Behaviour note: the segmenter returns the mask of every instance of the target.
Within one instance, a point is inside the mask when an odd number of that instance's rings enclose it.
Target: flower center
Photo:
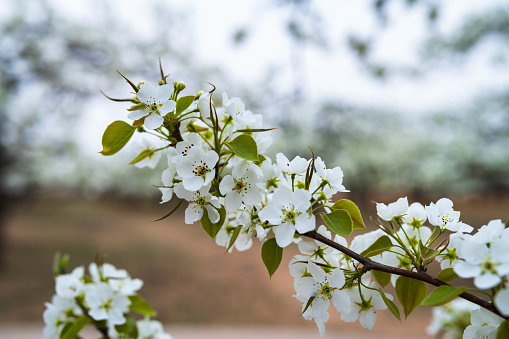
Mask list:
[[[241,193],[241,191],[245,191],[246,192],[248,187],[247,182],[246,184],[242,178],[238,180],[236,179],[234,179],[234,185],[233,190],[238,192]]]
[[[322,295],[324,299],[328,299],[328,300],[332,299],[332,295],[333,291],[337,289],[336,287],[332,287],[330,286],[328,281],[326,279],[323,283],[319,283],[318,289],[318,293]]]
[[[285,218],[283,222],[290,222],[293,224],[295,224],[295,220],[301,213],[295,211],[295,207],[293,205],[290,210],[282,210],[283,214],[284,214]]]
[[[194,171],[192,172],[196,175],[194,176],[199,176],[204,178],[207,173],[211,172],[211,170],[205,163],[204,165],[202,161],[201,164],[195,167]]]

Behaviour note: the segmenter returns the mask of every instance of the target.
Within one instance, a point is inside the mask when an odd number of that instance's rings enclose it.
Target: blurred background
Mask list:
[[[234,327],[250,326],[257,329],[297,327],[310,331],[309,338],[319,336],[314,324],[302,319],[286,264],[296,249],[287,249],[281,268],[270,281],[259,257],[259,245],[244,253],[227,254],[212,243],[198,225],[184,225],[182,215],[156,223],[149,222],[167,213],[172,206],[157,204],[161,196],[156,188],[164,163],[155,171],[126,165],[135,156],[128,147],[112,157],[101,157],[101,137],[107,125],[115,120],[127,120],[128,105],[107,100],[99,90],[112,97],[129,97],[129,88],[116,69],[134,82],[159,80],[158,57],[171,80],[184,80],[188,96],[209,88],[208,81],[231,96],[241,97],[252,112],[264,114],[266,127],[277,127],[269,155],[282,151],[288,156],[311,157],[308,146],[331,167],[340,165],[345,173],[344,184],[352,192],[345,196],[361,205],[366,219],[376,214],[373,201],[389,203],[401,196],[427,204],[443,196],[451,197],[465,222],[477,228],[492,219],[509,218],[509,8],[506,1],[369,0],[361,1],[304,0],[256,1],[185,1],[5,0],[0,2],[0,269],[0,326],[31,324],[41,327],[44,304],[54,292],[51,264],[55,252],[70,253],[72,267],[92,262],[97,254],[105,255],[107,261],[146,281],[141,293],[159,312],[159,319],[173,328]],[[424,338],[430,310],[401,324],[382,313],[373,332],[353,332],[360,337],[405,337],[415,328]],[[337,314],[332,314],[328,334],[357,331],[360,326],[342,323]]]

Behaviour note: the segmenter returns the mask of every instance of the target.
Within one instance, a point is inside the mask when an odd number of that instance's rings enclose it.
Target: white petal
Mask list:
[[[331,302],[327,299],[325,299],[321,296],[317,296],[313,301],[312,308],[313,317],[318,318],[324,317]]]
[[[159,127],[163,124],[164,120],[162,116],[156,113],[152,113],[147,117],[145,119],[144,124],[147,129],[151,130],[155,129]]]
[[[236,192],[229,192],[225,197],[224,205],[227,212],[231,213],[237,210],[241,207],[242,201],[240,195]]]
[[[183,178],[182,182],[184,186],[184,188],[190,191],[196,191],[200,189],[200,188],[204,186],[204,181],[202,177],[198,176],[191,176],[193,177],[189,177]]]
[[[142,118],[148,114],[149,113],[147,110],[143,109],[141,110],[132,111],[128,114],[128,118],[134,120],[138,120]]]
[[[282,222],[283,218],[284,217],[282,212],[279,208],[272,204],[265,206],[258,214],[261,221],[267,221],[271,224],[278,225]]]
[[[169,101],[164,102],[164,104],[158,109],[160,113],[165,114],[175,110],[176,106],[176,102],[172,100],[167,100]]]
[[[475,286],[480,289],[488,289],[493,287],[497,285],[501,282],[501,278],[498,276],[489,272],[482,275],[475,277],[474,282]]]
[[[297,292],[308,298],[312,297],[316,295],[317,289],[315,285],[316,280],[314,278],[310,277],[303,277],[297,280],[296,279],[296,284]]]
[[[165,84],[161,86],[157,86],[155,92],[155,98],[156,100],[159,104],[165,102],[169,100],[173,91],[173,86],[172,86],[168,84]]]
[[[350,312],[352,307],[352,303],[349,296],[345,291],[341,290],[337,290],[333,292],[332,297],[332,302],[337,311],[343,314],[344,313],[348,313]]]
[[[500,312],[505,316],[509,316],[509,290],[507,287],[506,289],[499,291],[495,297],[494,301],[495,305]]]
[[[196,221],[200,220],[202,218],[203,214],[203,209],[201,206],[197,205],[189,205],[185,212],[185,223],[188,224],[192,224]]]
[[[292,243],[295,230],[294,226],[290,223],[287,222],[275,227],[274,234],[275,232],[276,241],[279,246],[283,248],[287,246],[291,243]]]
[[[220,218],[220,214],[219,213],[215,208],[210,205],[208,205],[205,207],[208,213],[209,220],[213,223],[217,223],[218,222]]]
[[[234,185],[234,181],[232,176],[231,175],[227,175],[222,179],[220,184],[219,187],[221,194],[225,195],[233,190]]]

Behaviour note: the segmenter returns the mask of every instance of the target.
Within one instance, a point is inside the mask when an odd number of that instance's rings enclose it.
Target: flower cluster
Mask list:
[[[88,324],[94,325],[107,338],[144,339],[172,339],[170,335],[164,332],[160,323],[149,318],[156,314],[147,302],[142,299],[137,293],[144,283],[139,279],[132,279],[125,270],[116,268],[112,265],[105,263],[101,265],[92,262],[88,267],[89,275],[85,275],[85,270],[83,266],[76,267],[71,273],[58,275],[55,279],[55,287],[56,293],[52,298],[51,303],[46,303],[46,309],[43,314],[45,326],[43,335],[45,339],[54,339],[58,333],[62,334],[69,331],[78,334],[81,329]],[[129,311],[139,313],[143,318],[136,321]]]
[[[492,221],[472,236],[473,227],[460,221],[460,212],[454,210],[452,201],[445,197],[426,206],[416,202],[410,205],[405,197],[392,203],[375,205],[379,219],[375,224],[377,230],[355,236],[349,244],[346,239],[354,230],[366,228],[358,207],[350,200],[337,198],[336,194],[349,192],[343,185],[343,173],[340,167],[328,168],[320,157],[312,156],[308,159],[297,156],[291,159],[279,152],[273,162],[265,153],[272,142],[271,129],[263,127],[263,117],[248,110],[242,99],[222,93],[222,108],[213,101],[214,89],[208,93],[200,91],[196,95],[178,96],[185,88],[184,82],[176,81],[171,88],[164,76],[158,86],[142,83],[137,85],[127,80],[137,95],[132,99],[113,99],[132,102],[128,118],[135,120],[131,125],[119,120],[108,126],[103,137],[103,155],[112,155],[124,147],[135,131],[158,137],[152,142],[135,145],[136,157],[130,162],[136,166],[154,168],[159,158],[166,159],[166,167],[161,175],[161,204],[178,199],[177,205],[163,219],[185,204],[185,223],[190,224],[199,222],[208,235],[229,252],[248,250],[256,240],[262,241],[261,255],[270,276],[275,273],[281,261],[283,249],[294,242],[302,252],[290,261],[290,272],[295,279],[295,298],[302,302],[302,317],[316,321],[320,334],[324,333],[331,303],[345,322],[359,321],[364,328],[372,329],[376,321],[376,310],[388,309],[400,320],[399,309],[393,301],[394,297],[383,290],[391,282],[406,317],[420,304],[432,306],[449,301],[466,291],[466,287],[441,286],[426,273],[428,265],[439,261],[442,272],[439,278],[449,281],[457,277],[473,278],[477,288],[490,290],[489,294],[496,308],[479,311],[482,318],[485,311],[509,317],[509,290],[507,286],[509,271],[509,255],[502,250],[509,245],[508,233],[500,220]],[[428,296],[425,281],[439,287]],[[102,311],[101,317],[111,318]],[[113,324],[118,319],[111,315]]]

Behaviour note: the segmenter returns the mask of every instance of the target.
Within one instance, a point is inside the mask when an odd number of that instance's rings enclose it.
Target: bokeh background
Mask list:
[[[425,204],[445,196],[452,198],[464,221],[477,228],[492,219],[509,218],[509,8],[506,1],[367,0],[354,2],[325,0],[195,1],[4,0],[0,2],[0,292],[0,326],[42,326],[43,303],[53,295],[52,259],[55,252],[70,253],[72,266],[87,264],[98,255],[146,282],[141,292],[159,312],[159,319],[173,328],[198,329],[206,327],[271,329],[280,335],[296,328],[310,331],[309,337],[319,337],[314,324],[299,317],[300,303],[291,296],[295,291],[286,265],[296,249],[287,249],[280,269],[270,281],[259,257],[259,243],[248,252],[228,254],[211,242],[198,225],[184,225],[181,214],[157,223],[149,222],[169,212],[173,205],[159,205],[160,195],[157,186],[164,164],[152,171],[126,165],[135,156],[128,147],[112,157],[100,156],[102,132],[113,120],[127,120],[126,104],[109,102],[99,90],[113,97],[129,97],[129,88],[116,69],[134,81],[159,79],[158,58],[171,79],[185,81],[187,96],[209,88],[207,82],[244,100],[248,109],[263,114],[267,126],[277,127],[269,154],[280,152],[311,158],[309,146],[331,166],[342,166],[349,198],[362,206],[365,220],[375,215],[374,201],[389,203],[402,195]],[[381,313],[373,333],[339,321],[339,315],[332,313],[328,334],[407,338],[414,329],[424,339],[430,311],[425,309],[402,324]]]

